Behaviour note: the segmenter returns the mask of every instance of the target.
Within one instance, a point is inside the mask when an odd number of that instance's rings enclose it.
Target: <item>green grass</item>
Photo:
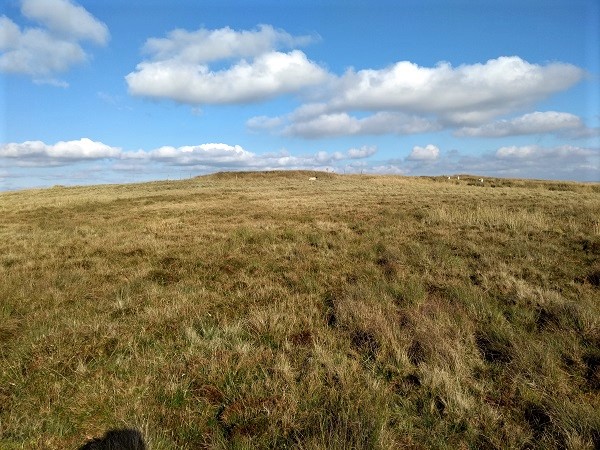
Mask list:
[[[600,184],[490,179],[481,186],[476,177],[461,176],[461,180],[320,174],[316,182],[307,181],[312,172],[220,173],[183,181],[34,190],[0,194],[0,449],[70,449],[114,426],[141,428],[152,450],[212,448],[385,449],[408,448],[554,448],[591,449],[600,447]]]

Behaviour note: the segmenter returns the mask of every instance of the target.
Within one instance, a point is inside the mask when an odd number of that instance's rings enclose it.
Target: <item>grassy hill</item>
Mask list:
[[[70,449],[114,426],[141,428],[152,449],[243,448],[355,449],[436,448],[556,448],[591,449],[600,447],[600,185],[519,180],[422,178],[321,174],[311,183],[312,172],[221,173],[182,181],[35,190],[0,194],[0,449]]]

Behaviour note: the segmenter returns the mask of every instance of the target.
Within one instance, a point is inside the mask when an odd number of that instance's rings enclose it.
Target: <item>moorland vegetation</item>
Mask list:
[[[0,193],[0,449],[71,449],[113,427],[141,429],[150,449],[247,448],[349,449],[446,448],[498,449],[503,448],[600,448],[600,185],[526,180],[430,177],[365,176],[304,172],[220,173],[186,180],[123,185],[54,188]]]

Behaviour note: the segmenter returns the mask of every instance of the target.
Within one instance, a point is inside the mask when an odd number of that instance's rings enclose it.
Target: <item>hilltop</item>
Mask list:
[[[428,177],[366,176],[302,171],[220,173],[186,180],[128,185],[65,187],[0,194],[0,447],[4,449],[72,448],[114,426],[141,429],[152,449],[243,448],[489,448],[599,448],[600,436],[600,185],[528,180]]]

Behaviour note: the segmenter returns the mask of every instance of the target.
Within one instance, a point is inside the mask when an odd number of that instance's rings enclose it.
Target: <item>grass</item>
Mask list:
[[[0,193],[0,449],[70,449],[113,426],[141,428],[152,450],[212,448],[383,449],[408,448],[550,448],[591,449],[600,447],[600,184],[491,179],[479,184],[476,177],[461,176],[461,180],[320,174],[317,182],[307,181],[312,172],[220,173],[183,181],[36,190]]]

